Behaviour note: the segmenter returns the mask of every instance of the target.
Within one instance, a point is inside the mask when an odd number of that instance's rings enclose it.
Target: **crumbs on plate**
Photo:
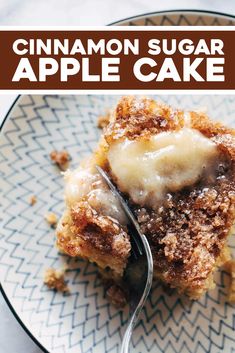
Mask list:
[[[115,284],[108,288],[108,289],[106,293],[107,298],[111,304],[115,306],[116,308],[120,308],[124,307],[127,303],[127,298],[125,293],[123,289],[119,286]]]
[[[65,269],[62,269],[58,270],[51,268],[49,268],[45,271],[44,276],[44,283],[49,289],[53,289],[58,291],[61,292],[69,292],[69,288],[66,283],[65,280],[64,276],[65,272]]]
[[[45,218],[46,220],[50,226],[55,227],[57,223],[58,220],[56,214],[55,214],[51,212],[47,214],[46,213]]]
[[[37,201],[37,199],[35,195],[32,195],[29,200],[30,205],[33,206]]]
[[[50,155],[51,161],[55,163],[61,170],[65,170],[68,166],[68,164],[71,158],[68,152],[64,150],[62,151],[57,151],[55,150],[50,153]]]

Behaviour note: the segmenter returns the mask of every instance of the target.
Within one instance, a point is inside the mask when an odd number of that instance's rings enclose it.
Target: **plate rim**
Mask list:
[[[28,336],[35,344],[36,346],[42,350],[42,352],[46,353],[50,353],[40,342],[32,333],[27,327],[24,323],[20,317],[16,312],[5,291],[3,288],[2,284],[0,282],[0,291],[8,307],[16,320],[20,325]],[[1,129],[0,131],[1,133]],[[18,101],[18,98],[17,99]]]
[[[31,332],[24,323],[18,314],[17,314],[15,309],[13,305],[7,295],[2,284],[0,280],[0,292],[2,295],[7,305],[17,322],[18,322],[25,332],[29,337],[44,353],[50,353]],[[0,129],[0,138],[3,133],[3,131],[5,124],[8,120],[10,117],[10,115],[17,105],[21,99],[22,95],[18,95],[14,100],[11,105],[6,114],[1,124]]]
[[[131,16],[120,20],[109,23],[108,26],[113,26],[118,25],[129,20],[136,20],[149,16],[160,15],[165,13],[170,14],[176,14],[180,12],[181,13],[198,14],[203,14],[212,15],[210,16],[216,15],[220,17],[225,17],[235,20],[235,15],[232,15],[230,14],[217,11],[204,10],[192,9],[174,9],[172,10],[165,10],[148,12],[143,14]]]
[[[204,10],[188,9],[179,9],[175,10],[168,10],[156,11],[150,12],[135,16],[128,17],[108,24],[110,26],[117,25],[129,20],[137,20],[149,16],[160,15],[164,13],[168,13],[175,14],[179,12],[196,14],[197,13],[206,14],[211,16],[216,15],[222,17],[226,17],[231,19],[235,19],[235,15],[230,15],[225,13],[213,11]],[[3,287],[3,285],[0,281],[0,291],[8,307],[16,320],[20,325],[32,341],[45,353],[52,353],[46,349],[39,340],[38,340],[24,323],[14,308]],[[12,112],[15,108],[21,99],[24,95],[19,94],[14,100],[8,110],[1,124],[0,129],[0,138],[3,131],[4,127],[10,116]]]

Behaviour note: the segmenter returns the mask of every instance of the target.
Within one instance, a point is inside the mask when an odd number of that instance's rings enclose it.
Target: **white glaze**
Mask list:
[[[75,205],[78,202],[84,199],[90,204],[92,208],[102,215],[108,216],[118,220],[122,225],[127,223],[126,217],[117,199],[103,181],[100,175],[94,171],[92,167],[80,167],[72,171],[68,171],[64,173],[66,185],[65,186],[65,199],[68,206],[71,207]]]
[[[152,206],[164,197],[165,192],[174,192],[191,185],[198,181],[203,171],[207,166],[212,157],[216,156],[217,152],[216,145],[209,139],[196,130],[185,128],[177,132],[163,132],[153,136],[148,140],[130,140],[118,141],[111,145],[108,154],[108,158],[113,175],[117,178],[117,183],[121,191],[128,193],[133,201],[141,205],[145,205]]]

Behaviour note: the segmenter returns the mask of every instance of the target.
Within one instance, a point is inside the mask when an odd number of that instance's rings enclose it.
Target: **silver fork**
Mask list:
[[[141,231],[138,223],[128,205],[115,186],[106,172],[100,167],[96,165],[96,168],[107,184],[113,193],[118,199],[129,221],[129,229],[131,245],[131,252],[125,273],[124,280],[127,282],[130,289],[130,303],[129,301],[130,309],[129,319],[123,339],[120,353],[128,353],[131,336],[136,325],[140,314],[148,295],[152,285],[153,273],[153,260],[151,251],[146,236]]]

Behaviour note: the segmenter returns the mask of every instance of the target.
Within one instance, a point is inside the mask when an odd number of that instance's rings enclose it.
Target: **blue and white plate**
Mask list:
[[[49,210],[60,216],[64,207],[63,198],[63,180],[57,168],[50,163],[49,153],[53,150],[66,149],[72,157],[71,167],[77,166],[80,160],[89,155],[95,146],[100,133],[97,127],[97,117],[116,103],[118,96],[61,96],[46,95],[42,96],[23,96],[18,100],[6,119],[2,129],[0,146],[1,196],[1,214],[3,218],[0,240],[0,272],[3,292],[16,316],[26,329],[45,351],[56,353],[118,353],[123,332],[127,318],[127,310],[119,311],[110,305],[104,295],[104,290],[97,274],[97,267],[79,259],[72,259],[58,253],[54,245],[55,238],[54,232],[44,220],[44,216]],[[160,283],[155,284],[133,337],[134,352],[168,353],[175,352],[234,352],[235,341],[234,330],[234,307],[226,302],[228,275],[221,271],[217,277],[217,288],[206,295],[199,301],[190,301],[185,297],[178,296],[175,291],[164,290]],[[160,99],[174,106],[189,109],[207,107],[209,115],[232,126],[235,122],[235,96],[173,96],[160,96]],[[43,284],[43,274],[45,269],[49,267],[61,268],[66,263],[70,268],[66,275],[71,294],[61,294],[47,289]],[[29,205],[30,195],[36,195],[37,203],[33,206]]]
[[[97,275],[97,267],[79,259],[72,259],[58,253],[54,246],[55,238],[54,232],[44,220],[44,215],[50,211],[60,216],[64,207],[63,198],[63,180],[57,168],[50,163],[49,153],[53,150],[66,149],[72,157],[71,167],[77,166],[79,161],[91,153],[99,137],[100,132],[97,128],[97,118],[116,103],[118,96],[67,96],[20,96],[3,123],[0,139],[0,211],[1,219],[0,242],[0,268],[1,290],[15,316],[34,340],[45,352],[56,353],[119,353],[121,339],[124,331],[128,313],[127,309],[120,311],[111,306],[105,298],[103,287]],[[199,301],[190,301],[185,297],[181,297],[173,290],[164,290],[160,283],[155,284],[133,336],[133,352],[170,353],[235,352],[235,307],[226,302],[228,275],[221,271],[216,278],[217,288],[206,295]],[[235,126],[235,96],[180,96],[164,95],[159,98],[172,106],[189,109],[206,107],[211,117],[222,121],[231,126]],[[49,267],[59,268],[68,263],[69,269],[66,276],[70,290],[70,294],[61,294],[47,289],[43,284],[43,272]],[[168,18],[179,25],[182,13],[165,14],[144,16],[146,24],[158,24]],[[206,21],[222,21],[221,24],[229,24],[230,19],[219,15],[197,14],[183,14],[195,25],[195,16],[202,18]],[[28,205],[31,195],[36,195],[37,203],[33,206]],[[143,18],[131,19],[130,24],[140,24]],[[234,237],[231,237],[231,245],[235,249]]]

